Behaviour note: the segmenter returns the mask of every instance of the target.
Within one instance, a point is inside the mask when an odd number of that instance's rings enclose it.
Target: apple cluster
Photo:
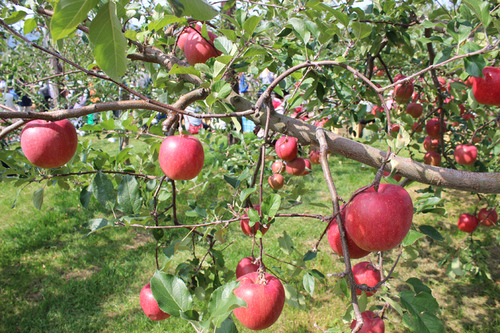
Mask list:
[[[497,223],[498,219],[498,215],[495,209],[488,210],[487,208],[483,208],[478,212],[477,216],[473,214],[465,213],[461,214],[458,220],[457,225],[459,230],[469,233],[472,233],[480,224],[487,227],[492,227]]]
[[[217,50],[214,45],[214,41],[217,36],[211,32],[208,32],[208,36],[210,40],[205,39],[202,34],[200,25],[196,25],[194,29],[190,27],[185,28],[180,34],[176,45],[184,52],[186,59],[191,66],[193,66],[198,63],[204,63],[210,58],[219,56],[221,52]]]

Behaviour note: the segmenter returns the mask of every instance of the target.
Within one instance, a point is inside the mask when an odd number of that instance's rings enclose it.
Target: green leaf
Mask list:
[[[222,324],[235,308],[247,306],[246,302],[242,299],[236,296],[233,292],[239,285],[239,281],[233,281],[216,289],[212,294],[208,306],[207,311],[210,321],[214,323],[215,327],[218,327]]]
[[[80,202],[85,209],[88,209],[89,207],[91,193],[88,189],[88,186],[84,186],[86,187],[83,187],[80,193]]]
[[[163,311],[175,317],[179,317],[181,312],[184,312],[191,309],[192,305],[192,298],[183,280],[177,277],[165,273],[157,270],[151,280],[151,288],[153,295],[159,306]]]
[[[240,182],[241,181],[236,178],[230,177],[226,175],[223,176],[223,177],[225,181],[229,184],[234,188],[236,189],[239,186]]]
[[[310,32],[308,31],[304,21],[296,17],[294,17],[290,19],[289,18],[288,23],[292,25],[293,29],[298,33],[304,43],[308,43],[310,36]]]
[[[94,56],[96,61],[99,66],[108,76],[117,81],[121,81],[121,76],[125,75],[127,62],[126,55],[126,50],[127,44],[126,39],[122,32],[122,27],[116,14],[116,10],[114,2],[110,1],[100,8],[95,18],[93,19],[89,29],[89,39],[91,43]]]
[[[453,51],[453,48],[449,47],[446,47],[441,50],[441,51],[437,53],[435,58],[434,60],[434,64],[438,64],[447,60],[450,58]]]
[[[287,304],[293,307],[301,309],[305,309],[305,298],[302,294],[297,292],[295,288],[288,284],[283,283],[283,285],[285,292],[285,300]]]
[[[114,193],[114,187],[112,182],[107,175],[101,172],[97,172],[95,176],[92,183],[92,191],[96,199],[106,208],[108,203],[113,203],[115,194]]]
[[[99,2],[99,0],[61,0],[56,4],[50,24],[51,36],[54,41],[65,37],[77,28],[78,24],[82,23],[87,18],[89,11],[95,7]]]
[[[281,196],[278,194],[272,194],[265,198],[265,199],[262,204],[262,213],[272,218],[276,215],[281,205]]]
[[[85,237],[98,230],[104,228],[113,226],[113,223],[103,218],[99,218],[97,219],[92,219],[88,221],[87,226],[90,230],[90,232],[85,235]]]
[[[4,19],[4,23],[5,23],[8,25],[10,25],[20,21],[27,15],[27,13],[23,11],[16,11],[13,13],[8,17]]]
[[[339,11],[332,8],[332,9],[329,8],[329,11],[334,15],[337,20],[347,28],[349,25],[349,21],[350,23],[349,17],[345,14]],[[327,6],[329,7],[331,6]]]
[[[249,39],[252,37],[253,33],[258,25],[261,19],[261,16],[249,16],[245,21],[243,25],[244,33],[245,38]]]
[[[238,330],[236,326],[231,317],[228,317],[221,325],[221,326],[216,329],[215,333],[238,333]]]
[[[283,231],[283,237],[279,237],[278,239],[279,245],[281,249],[285,254],[290,255],[292,254],[293,250],[293,243],[291,239],[286,232],[287,231]]]
[[[317,252],[309,251],[304,255],[304,256],[303,260],[306,261],[312,260],[317,257]]]
[[[444,238],[438,230],[431,226],[427,225],[423,225],[419,227],[419,229],[421,232],[435,240],[439,241],[443,241],[444,239]]]
[[[226,54],[231,54],[231,52],[233,48],[233,42],[228,39],[225,37],[219,37],[214,40],[214,45],[217,49]]]
[[[44,195],[44,187],[41,187],[33,193],[33,203],[36,209],[40,210],[43,203]]]
[[[411,245],[421,238],[424,237],[424,234],[413,230],[410,230],[404,239],[403,238],[402,244],[403,246],[407,246]]]
[[[416,332],[439,333],[445,332],[442,322],[435,316],[435,312],[438,310],[439,306],[437,302],[431,294],[427,293],[422,293],[416,294],[411,291],[403,291],[400,293],[401,305],[411,314],[411,326]]]
[[[208,21],[215,17],[219,13],[207,3],[201,0],[168,0],[176,16],[181,17],[181,16],[190,17],[195,20],[202,21]]]
[[[252,187],[254,188],[248,188],[243,190],[240,194],[240,201],[243,202],[247,199],[249,195],[257,190],[257,187]]]
[[[431,289],[422,283],[422,281],[417,278],[410,278],[405,282],[407,283],[411,286],[413,291],[417,294],[422,293],[431,293]]]
[[[315,285],[315,280],[313,276],[308,272],[306,272],[303,277],[303,285],[305,290],[312,296],[313,296]]]
[[[484,24],[484,28],[487,28],[491,22],[491,17],[489,13],[489,4],[487,1],[473,0],[464,0],[463,2],[482,23]]]
[[[357,21],[353,21],[352,23],[351,21],[352,30],[357,40],[360,40],[370,35],[372,30],[371,26],[367,24],[358,22]]]
[[[36,18],[31,18],[25,20],[23,28],[23,32],[25,35],[31,33],[37,26],[37,22]]]
[[[200,77],[200,71],[191,66],[186,67],[182,66],[177,65],[179,64],[174,64],[168,74],[168,75],[179,74],[189,74],[194,75]]]
[[[483,76],[482,72],[484,67],[487,65],[483,55],[475,55],[468,57],[464,58],[464,67],[468,74],[474,77],[481,77]]]
[[[142,199],[140,193],[139,185],[135,177],[129,175],[125,175],[119,185],[118,188],[117,200],[123,212],[127,214],[138,214],[142,205]]]

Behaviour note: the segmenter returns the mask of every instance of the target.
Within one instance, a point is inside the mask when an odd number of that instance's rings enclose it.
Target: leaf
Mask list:
[[[215,17],[219,13],[207,3],[201,0],[168,0],[176,16],[181,17],[181,16],[190,17],[195,20],[202,21],[208,21]]]
[[[20,21],[27,15],[27,13],[23,11],[15,11],[8,17],[4,19],[4,23],[8,25],[10,25]]]
[[[192,305],[192,298],[183,280],[177,277],[165,273],[157,270],[151,280],[151,288],[153,295],[159,306],[163,311],[175,317],[179,317],[181,312],[184,312],[191,309]]]
[[[114,2],[110,1],[100,8],[95,18],[93,19],[89,29],[89,39],[91,43],[94,56],[96,61],[99,66],[108,76],[117,81],[120,81],[120,77],[125,74],[127,61],[126,56],[126,50],[127,44],[126,39],[122,32],[122,27],[116,14],[116,10]]]
[[[279,237],[278,239],[279,245],[281,249],[285,254],[290,255],[293,251],[293,243],[291,239],[286,232],[287,231],[283,231],[283,237]]]
[[[434,64],[438,64],[447,60],[450,58],[453,51],[453,48],[449,47],[446,47],[441,50],[441,51],[437,53],[435,58],[434,60]]]
[[[308,272],[306,272],[303,277],[303,285],[305,290],[312,296],[313,296],[314,291],[315,287],[315,280],[313,276]]]
[[[278,194],[272,194],[265,198],[265,199],[262,203],[262,213],[272,218],[276,215],[281,205],[281,196]]]
[[[240,182],[241,181],[236,178],[230,177],[226,175],[223,176],[223,177],[225,181],[229,184],[235,189],[239,186]]]
[[[88,209],[89,207],[91,193],[92,192],[88,191],[88,186],[84,186],[86,187],[83,187],[80,193],[80,202],[85,209]]]
[[[97,218],[99,219],[92,219],[88,221],[87,226],[90,230],[90,232],[85,235],[85,237],[98,230],[104,228],[113,226],[113,223],[112,223],[106,219],[102,218]]]
[[[440,232],[433,227],[428,225],[423,225],[419,227],[419,229],[421,232],[435,240],[439,241],[443,241],[444,239]]]
[[[356,22],[358,21],[353,21],[352,23],[351,21],[352,30],[357,40],[360,40],[370,35],[372,31],[372,27],[369,25],[364,23]]]
[[[107,177],[107,175],[101,172],[97,172],[95,176],[92,183],[92,191],[96,199],[105,207],[107,207],[107,203],[111,203],[114,202],[114,189],[112,181]]]
[[[302,294],[297,292],[295,288],[288,284],[283,284],[283,285],[285,292],[285,300],[287,304],[293,307],[301,309],[305,309],[305,298]]]
[[[237,327],[236,326],[231,317],[227,317],[229,318],[226,318],[219,328],[216,329],[215,333],[238,333]]]
[[[33,193],[33,203],[36,209],[40,210],[43,203],[44,193],[44,187],[41,187]]]
[[[29,18],[31,19],[27,19],[24,21],[23,32],[25,35],[31,33],[37,26],[37,22],[36,18]]]
[[[415,294],[411,291],[402,291],[400,294],[401,304],[411,315],[411,326],[416,332],[439,333],[445,332],[443,324],[434,314],[439,308],[438,304],[432,295],[428,293]]]
[[[332,8],[331,9],[329,8],[329,11],[334,15],[337,20],[347,28],[349,25],[350,20],[349,19],[348,15],[345,14],[339,11]],[[329,7],[331,6],[327,6]]]
[[[289,18],[288,23],[292,25],[293,29],[299,34],[303,42],[306,43],[309,41],[310,36],[310,32],[308,31],[306,26],[303,20],[302,20],[298,18],[294,17],[290,19]]]
[[[142,199],[140,195],[139,185],[135,177],[129,175],[125,175],[119,185],[118,188],[117,200],[123,212],[127,214],[137,214],[142,206]]]
[[[474,77],[481,77],[483,76],[482,72],[484,67],[487,65],[485,60],[483,56],[481,55],[475,55],[468,57],[464,58],[464,67],[468,74]]]
[[[233,48],[233,42],[228,39],[225,37],[219,37],[214,40],[214,45],[217,49],[226,54],[231,54],[231,52]]]
[[[244,34],[245,38],[249,39],[252,37],[253,33],[258,25],[261,19],[261,16],[249,16],[245,21],[243,25],[243,28],[245,32]]]
[[[485,28],[487,28],[491,22],[491,17],[489,13],[489,4],[487,1],[473,0],[464,0],[463,2],[472,12],[484,25]]]
[[[312,260],[317,257],[317,252],[309,251],[304,255],[304,256],[303,260],[306,261]]]
[[[423,235],[425,234],[412,230],[411,229],[403,240],[402,243],[403,246],[408,246],[413,244],[419,239],[425,236]]]
[[[168,74],[168,75],[179,74],[188,74],[195,75],[199,77],[201,76],[200,71],[191,66],[186,67],[182,66],[177,65],[179,64],[174,64]]]
[[[243,190],[240,194],[240,201],[243,202],[247,199],[250,194],[254,193],[257,189],[257,187],[253,187],[251,188],[247,188]]]
[[[61,0],[56,4],[50,24],[51,35],[53,40],[56,41],[67,36],[68,35],[77,28],[78,24],[82,23],[87,18],[89,11],[95,7],[99,2],[99,0]]]
[[[410,278],[405,282],[407,283],[411,286],[413,291],[417,294],[422,293],[431,293],[431,289],[425,285],[417,278]]]
[[[222,324],[235,308],[247,306],[246,302],[242,299],[236,296],[233,292],[239,285],[239,281],[233,281],[216,289],[212,294],[207,308],[208,312],[209,320],[214,323],[215,327],[218,327]]]

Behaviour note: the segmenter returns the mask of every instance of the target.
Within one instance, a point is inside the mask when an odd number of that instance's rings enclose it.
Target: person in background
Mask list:
[[[208,124],[204,123],[201,118],[192,117],[187,115],[184,116],[185,120],[185,128],[192,134],[198,134],[200,129],[203,127],[204,129],[208,129],[209,128]],[[194,113],[199,113],[202,109],[198,106],[195,107],[189,106],[186,109],[186,111]]]

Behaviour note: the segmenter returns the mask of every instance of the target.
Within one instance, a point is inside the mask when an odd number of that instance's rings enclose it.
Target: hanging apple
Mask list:
[[[375,287],[381,280],[381,272],[376,268],[370,262],[364,261],[366,262],[361,262],[355,265],[352,269],[354,277],[355,283],[359,285],[366,285],[369,287]],[[373,295],[375,292],[365,292],[368,297]],[[357,289],[356,292],[357,295],[361,295],[362,291],[359,289]]]
[[[458,220],[457,227],[458,225],[459,230],[469,233],[471,233],[476,229],[479,224],[479,219],[474,215],[466,213],[462,214],[461,214]]]
[[[459,145],[455,148],[454,152],[454,156],[455,160],[458,164],[465,165],[470,165],[474,164],[477,158],[477,147],[473,145],[469,145],[465,144],[467,145]]]
[[[141,307],[148,318],[149,318],[155,321],[160,321],[169,318],[170,314],[163,312],[160,308],[152,293],[150,283],[147,283],[142,289],[140,293],[139,299]]]
[[[384,333],[385,331],[385,326],[382,318],[381,318],[371,311],[364,311],[362,314],[363,323],[364,323],[361,329],[358,333]],[[354,329],[358,321],[354,320],[351,324],[350,329]]]
[[[495,225],[497,223],[498,217],[497,213],[495,209],[488,210],[487,208],[481,208],[483,209],[479,210],[478,217],[479,220],[482,225],[490,227]]]
[[[297,157],[298,149],[297,143],[297,139],[293,137],[283,136],[278,139],[275,144],[275,150],[279,158],[283,160],[284,161],[291,161]]]
[[[482,70],[483,77],[475,77],[472,79],[473,93],[474,97],[478,103],[486,105],[495,106],[500,106],[500,69],[495,67],[487,66]]]
[[[286,164],[286,172],[291,175],[300,176],[304,174],[306,166],[305,160],[302,158],[298,157],[290,161],[289,160]]]
[[[251,228],[249,225],[250,220],[248,214],[243,214],[241,217],[240,222],[240,226],[244,234],[248,236],[252,236],[256,234],[260,227],[260,222],[256,222]],[[270,226],[269,224],[268,224],[263,225],[261,232],[263,236],[269,230]],[[254,205],[252,210],[256,210],[260,215],[261,212],[260,205]],[[246,208],[245,211],[246,213],[251,208]]]
[[[159,163],[162,170],[167,177],[174,180],[189,180],[194,178],[199,174],[203,167],[204,161],[204,151],[201,142],[195,137],[188,135],[176,135],[165,138],[161,145],[159,152]]]
[[[268,182],[270,186],[270,187],[276,190],[277,190],[281,189],[284,185],[284,178],[281,174],[277,173],[270,176],[269,175]]]
[[[185,42],[184,51],[186,59],[191,66],[193,66],[197,63],[204,63],[210,58],[219,56],[222,53],[216,49],[213,43],[217,36],[209,31],[208,34],[210,41],[208,41],[203,37],[199,31],[192,30],[187,37]]]
[[[257,272],[259,268],[259,264],[254,263],[255,259],[255,258],[250,257],[246,257],[242,259],[241,259],[237,265],[235,273],[237,278],[241,278],[240,277],[249,273]]]

